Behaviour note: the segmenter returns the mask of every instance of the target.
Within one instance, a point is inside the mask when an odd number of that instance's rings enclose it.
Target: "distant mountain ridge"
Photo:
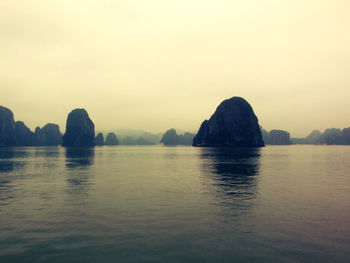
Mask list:
[[[122,129],[100,130],[95,138],[93,125],[88,118],[87,112],[83,109],[75,109],[84,112],[78,119],[86,126],[83,130],[83,132],[89,131],[87,135],[89,143],[80,143],[83,138],[78,136],[75,140],[79,140],[79,143],[71,143],[76,145],[91,146],[97,145],[101,146],[106,144],[104,140],[108,133],[113,133],[116,135],[111,144],[114,145],[153,145],[163,143],[166,145],[189,145],[189,140],[190,142],[195,134],[179,129],[171,129],[165,132],[152,133],[141,129]],[[42,127],[37,127],[33,133],[22,121],[15,121],[12,111],[6,107],[0,106],[0,146],[57,146],[62,144],[62,134],[57,124],[49,123]],[[266,145],[312,144],[333,145],[350,145],[350,127],[342,129],[336,128],[328,128],[323,133],[318,130],[314,130],[307,136],[303,138],[291,138],[288,131],[275,129],[268,132],[260,126],[261,135]],[[70,122],[72,124],[76,121]],[[76,131],[72,131],[74,134]]]

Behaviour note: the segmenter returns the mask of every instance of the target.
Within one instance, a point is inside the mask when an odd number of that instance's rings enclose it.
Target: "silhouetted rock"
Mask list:
[[[164,133],[162,138],[160,142],[161,143],[168,146],[173,145],[192,145],[193,139],[195,135],[196,134],[194,134],[187,132],[186,132],[183,134],[178,135],[176,130],[174,129],[170,129]]]
[[[295,138],[291,139],[294,144],[315,144],[336,145],[349,145],[350,143],[350,128],[345,128],[342,130],[334,128],[329,128],[324,131],[322,134],[319,130],[315,130],[310,133],[311,134],[304,138]]]
[[[259,147],[264,146],[264,144],[258,122],[258,120],[252,108],[247,101],[239,97],[233,97],[233,98],[223,101],[218,107],[210,119],[203,122],[197,134],[193,140],[193,146],[202,146],[227,147],[244,146]]]
[[[318,130],[313,130],[307,137],[303,138],[291,138],[291,143],[294,144],[317,144],[320,139],[322,135],[322,133]]]
[[[286,131],[280,130],[271,130],[269,133],[269,144],[274,145],[287,145],[291,144],[290,138],[290,134]]]
[[[169,129],[169,130],[165,132],[161,139],[160,143],[163,143],[165,145],[178,145],[179,143],[179,139],[175,129]]]
[[[339,129],[333,128],[329,128],[331,129],[326,129],[318,141],[319,144],[336,145],[344,144],[344,141],[342,131]]]
[[[113,132],[109,133],[108,133],[104,144],[106,145],[110,145],[110,146],[114,145],[118,145],[119,143],[117,136],[116,137],[115,133],[111,133]]]
[[[47,124],[41,128],[37,127],[35,130],[35,133],[36,145],[41,146],[56,146],[62,143],[62,135],[57,124],[49,123]]]
[[[14,117],[12,111],[5,107],[1,106],[0,107],[0,146],[13,146],[16,144],[15,129],[15,124]]]
[[[68,147],[94,146],[95,133],[94,124],[89,117],[87,111],[84,109],[75,109],[69,113],[66,126],[66,131],[63,137],[63,141],[62,145]]]
[[[96,137],[95,138],[95,145],[98,146],[103,146],[104,144],[104,138],[102,133],[98,133]]]
[[[36,143],[35,136],[33,132],[21,121],[17,121],[16,123],[15,121],[15,127],[16,145],[19,146],[34,146]]]
[[[307,142],[307,143],[314,144],[318,142],[322,135],[322,133],[318,130],[314,130],[305,138]]]
[[[342,131],[343,138],[344,144],[349,145],[350,145],[350,127],[348,128],[344,128]]]
[[[194,136],[196,135],[189,132],[186,132],[182,135],[178,135],[179,146],[180,145],[192,145]]]

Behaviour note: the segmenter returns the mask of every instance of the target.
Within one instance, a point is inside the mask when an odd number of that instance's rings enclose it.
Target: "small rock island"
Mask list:
[[[119,141],[115,133],[111,132],[107,134],[106,139],[104,145],[110,146],[119,145]]]
[[[167,130],[163,135],[161,140],[160,143],[162,143],[166,146],[185,145],[192,145],[193,139],[195,135],[189,132],[186,132],[183,134],[178,135],[176,130],[172,128],[172,129]]]
[[[264,143],[257,118],[250,104],[244,99],[240,97],[233,97],[230,99],[224,100],[218,107],[210,119],[203,122],[197,134],[193,140],[193,146],[224,147],[260,147],[264,146]]]
[[[95,145],[98,146],[103,146],[104,144],[104,138],[102,133],[100,131],[100,134],[99,132],[95,138]]]
[[[75,109],[69,113],[67,120],[66,127],[66,131],[62,139],[62,146],[69,147],[76,147],[95,146],[95,129],[94,124],[90,118],[86,110],[84,109]]]
[[[62,142],[62,135],[57,124],[49,123],[42,127],[43,128],[38,127],[35,129],[35,133],[36,141],[38,146],[57,146],[61,144]]]

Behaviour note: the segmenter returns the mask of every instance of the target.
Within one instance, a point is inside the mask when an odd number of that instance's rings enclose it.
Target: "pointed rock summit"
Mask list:
[[[110,146],[114,145],[118,145],[119,143],[119,141],[115,133],[111,132],[107,134],[106,139],[104,144]]]
[[[74,147],[95,146],[95,131],[94,124],[90,118],[86,110],[84,109],[75,109],[69,113],[67,120],[66,131],[62,139],[63,141],[62,146],[70,147]]]
[[[259,126],[258,120],[251,106],[247,101],[240,97],[233,97],[222,102],[218,107],[210,119],[203,122],[197,134],[193,140],[193,146],[231,147],[262,147],[264,144]]]
[[[179,142],[178,137],[176,130],[172,128],[172,129],[167,130],[162,137],[160,143],[163,143],[165,145],[178,145]]]

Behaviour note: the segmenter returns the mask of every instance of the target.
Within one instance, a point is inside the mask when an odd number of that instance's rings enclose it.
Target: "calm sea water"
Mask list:
[[[350,262],[350,146],[277,146],[258,149],[228,149],[148,146],[144,147],[119,146],[90,149],[39,148],[0,148],[0,262],[222,262]]]

